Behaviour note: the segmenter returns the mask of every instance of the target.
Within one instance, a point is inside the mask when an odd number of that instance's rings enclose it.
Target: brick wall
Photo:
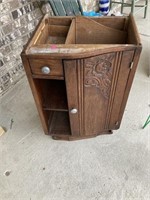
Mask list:
[[[42,16],[42,14],[40,10],[36,1],[30,0],[0,0],[0,94],[2,94],[13,84],[21,78],[24,74],[24,72],[20,56],[23,46],[28,40],[31,34]]]
[[[20,54],[24,46],[30,37],[32,33],[39,21],[42,16],[42,12],[39,8],[39,3],[44,1],[26,0],[0,0],[0,95],[4,94],[5,92],[25,74],[24,71],[20,56]],[[97,5],[98,0],[81,0],[84,11],[97,10]],[[53,14],[48,4],[44,4],[43,8],[42,6],[43,13],[50,12],[50,14]]]

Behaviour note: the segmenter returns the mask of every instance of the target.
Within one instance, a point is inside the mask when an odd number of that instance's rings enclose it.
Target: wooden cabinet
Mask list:
[[[92,137],[106,133],[113,133],[111,131],[119,128],[127,100],[140,55],[141,49],[141,45],[139,37],[133,17],[131,15],[128,17],[111,17],[95,18],[73,17],[51,17],[45,16],[27,46],[22,53],[22,58],[26,72],[39,113],[45,133],[51,135],[55,139],[60,139],[71,140]]]

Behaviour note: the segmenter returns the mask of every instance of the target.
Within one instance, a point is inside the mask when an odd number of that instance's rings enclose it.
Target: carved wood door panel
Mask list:
[[[116,123],[120,118],[121,112],[123,99],[130,70],[130,65],[132,61],[134,54],[134,50],[130,51],[108,53],[84,59],[74,60],[64,60],[64,65],[65,77],[66,83],[68,104],[69,110],[71,129],[73,135],[77,136],[96,135],[104,132],[108,130],[114,129],[119,125]],[[71,111],[75,108],[78,112],[72,113]]]
[[[100,134],[100,133],[105,131],[105,129],[107,118],[107,113],[109,105],[109,101],[110,97],[111,89],[113,78],[113,73],[115,65],[116,55],[116,53],[109,53],[85,59],[84,62],[84,93],[83,106],[84,132],[85,135],[94,135]]]
[[[110,53],[96,56],[91,58],[75,60],[71,61],[72,60],[65,60],[64,63],[65,78],[66,82],[67,94],[70,117],[71,130],[73,135],[95,135],[105,131],[106,122],[110,96],[111,88],[113,77],[114,66],[116,65],[116,57],[117,53]],[[79,112],[72,114],[71,111],[75,107]]]

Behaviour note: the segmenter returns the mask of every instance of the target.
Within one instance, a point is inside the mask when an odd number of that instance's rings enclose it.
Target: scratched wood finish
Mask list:
[[[70,30],[69,28],[68,34],[66,39],[65,44],[76,44],[76,33],[75,35],[76,31],[75,27],[76,29],[76,24],[75,19],[73,19],[71,25],[70,26]]]
[[[22,59],[28,79],[35,101],[43,127],[45,133],[51,135],[53,139],[72,140],[89,138],[104,134],[111,134],[112,130],[119,129],[131,87],[139,59],[142,48],[140,39],[133,16],[125,17],[103,17],[98,18],[76,17],[50,17],[44,16],[29,42],[24,49],[21,55]],[[45,65],[50,68],[50,74],[43,74],[42,69]]]
[[[90,58],[85,59],[84,62],[84,80],[83,84],[84,88],[84,97],[83,102],[84,110],[83,108],[84,114],[84,127],[85,135],[91,135],[92,133],[97,134],[104,131],[105,129],[106,118],[108,105],[110,96],[110,92],[113,76],[114,66],[115,68],[116,53],[108,53],[110,54],[105,54]]]
[[[78,68],[76,61],[65,61],[64,65],[65,75],[66,83],[67,97],[68,101],[68,105],[70,120],[72,134],[76,136],[80,135],[81,131],[80,130],[80,121],[79,117],[81,110],[80,112],[79,106],[79,102],[80,98],[79,95],[80,95],[79,91],[80,83],[78,79],[78,73],[79,75]],[[70,112],[73,108],[77,109],[77,113],[75,114],[71,114],[71,112]]]
[[[125,25],[128,21],[128,18],[121,17],[116,20],[116,18],[112,17],[108,17],[102,18],[92,17],[94,18],[90,18],[95,21],[96,21],[96,22],[108,27],[113,28],[119,30],[126,30]]]
[[[78,17],[76,20],[76,43],[79,44],[124,44],[126,41],[127,35],[126,31],[119,30],[105,26],[93,20],[86,18]],[[84,27],[83,25],[84,23]]]
[[[29,61],[31,68],[32,73],[36,75],[43,75],[42,70],[43,67],[46,66],[50,68],[50,70],[51,70],[49,75],[45,75],[48,76],[52,76],[63,77],[63,70],[62,61],[60,60],[53,60],[49,59],[51,60],[47,59],[48,60],[40,59],[30,59]]]
[[[114,129],[119,127],[120,124],[119,115],[125,91],[128,78],[130,71],[131,71],[130,66],[133,60],[134,52],[135,51],[124,51],[124,52],[120,54],[120,66],[118,66],[119,72],[118,71],[118,76],[116,82],[114,98],[114,101],[112,107],[110,119],[109,126],[110,129]]]

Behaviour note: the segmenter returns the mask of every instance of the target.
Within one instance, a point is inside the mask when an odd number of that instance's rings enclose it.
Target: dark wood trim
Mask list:
[[[22,53],[21,55],[23,63],[25,67],[25,69],[29,83],[30,83],[31,90],[36,104],[36,106],[38,110],[40,117],[43,127],[45,134],[48,134],[49,130],[48,129],[48,118],[47,114],[42,108],[42,99],[41,94],[39,90],[38,85],[35,84],[34,79],[32,79],[32,76],[30,67],[28,59],[27,59],[25,54]]]

